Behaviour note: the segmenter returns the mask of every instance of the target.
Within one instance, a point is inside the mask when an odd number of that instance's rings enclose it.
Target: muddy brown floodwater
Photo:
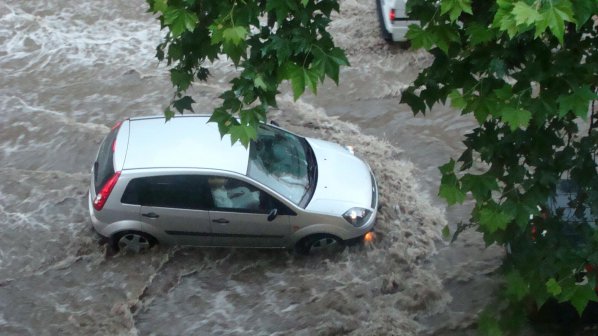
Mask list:
[[[476,315],[490,299],[498,284],[493,275],[499,263],[501,249],[485,249],[478,234],[468,233],[450,247],[440,237],[441,228],[467,219],[468,205],[446,211],[444,204],[435,197],[439,175],[436,167],[460,152],[462,136],[474,126],[472,121],[441,105],[425,116],[414,117],[407,106],[398,104],[401,92],[431,60],[429,55],[386,45],[379,37],[374,1],[359,0],[341,1],[342,12],[335,17],[331,27],[337,43],[347,50],[352,67],[341,72],[341,86],[326,83],[316,98],[309,94],[295,103],[287,88],[282,88],[278,109],[269,115],[284,127],[302,134],[351,145],[370,163],[379,181],[382,207],[376,229],[378,241],[362,248],[351,248],[334,257],[298,257],[283,251],[159,247],[146,254],[106,256],[105,248],[91,231],[86,197],[90,167],[99,144],[113,123],[131,116],[158,115],[172,94],[166,68],[155,61],[154,50],[161,37],[158,22],[145,13],[146,5],[142,0],[92,0],[81,2],[54,0],[39,2],[6,0],[0,4],[0,286],[0,335],[382,335],[471,334]],[[210,81],[193,85],[196,111],[208,112],[218,104],[217,97],[236,70],[224,59],[212,64]]]

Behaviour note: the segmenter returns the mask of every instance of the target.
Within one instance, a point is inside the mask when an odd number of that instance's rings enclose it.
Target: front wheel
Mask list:
[[[134,231],[128,231],[117,234],[113,237],[113,241],[112,245],[115,251],[124,251],[138,253],[147,251],[157,243],[156,239],[150,235],[142,232]]]
[[[334,253],[341,252],[345,247],[344,242],[339,238],[335,236],[326,234],[317,234],[306,237],[301,240],[296,244],[295,249],[296,253],[303,255],[314,254],[330,253]]]

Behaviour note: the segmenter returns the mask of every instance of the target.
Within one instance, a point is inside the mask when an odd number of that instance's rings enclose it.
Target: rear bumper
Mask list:
[[[95,211],[93,207],[93,204],[91,192],[89,192],[88,195],[88,208],[90,216],[93,231],[100,236],[106,238],[106,235],[102,234],[101,229],[101,228],[105,227],[105,224],[99,221],[95,214]]]

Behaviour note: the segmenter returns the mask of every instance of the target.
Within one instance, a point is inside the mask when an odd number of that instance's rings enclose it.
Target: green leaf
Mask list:
[[[246,50],[245,45],[242,43],[238,45],[236,45],[232,43],[223,43],[222,50],[224,53],[228,55],[235,65],[239,65],[240,60],[243,55],[245,54]]]
[[[455,185],[451,185],[441,184],[438,195],[444,199],[450,205],[463,203],[465,198],[465,194]]]
[[[569,300],[576,309],[580,317],[587,305],[589,301],[595,301],[598,299],[595,292],[594,288],[588,285],[576,285],[576,288],[573,294]]]
[[[172,69],[170,70],[171,76],[171,82],[179,89],[177,90],[183,91],[187,90],[191,83],[193,79],[193,75],[188,73],[187,71],[176,69]]]
[[[488,173],[480,175],[465,174],[461,180],[463,190],[470,190],[476,199],[476,200],[481,201],[490,198],[492,191],[500,189],[499,188],[496,177]]]
[[[593,100],[598,99],[598,95],[590,89],[589,85],[584,85],[577,88],[571,94],[567,95],[561,95],[557,100],[559,104],[559,116],[564,117],[570,110],[575,115],[583,119],[587,119],[589,110],[589,103]]]
[[[471,4],[471,0],[441,0],[441,14],[443,15],[450,11],[449,16],[452,22],[456,21],[459,16],[460,16],[463,11],[469,14],[473,14]]]
[[[303,69],[304,77],[304,81],[308,88],[315,94],[317,94],[317,86],[318,76],[317,72],[311,69]]]
[[[587,22],[587,21],[598,8],[598,4],[596,4],[595,0],[576,0],[572,1],[573,9],[575,16],[578,29]]]
[[[514,270],[506,275],[506,295],[516,301],[521,301],[529,292],[529,286],[525,280],[517,270]]]
[[[490,233],[494,233],[498,230],[504,230],[509,222],[513,219],[513,217],[499,210],[493,209],[487,207],[480,210],[479,215],[479,219],[480,227],[484,228],[486,232]]]
[[[453,174],[454,176],[455,164],[456,162],[452,159],[450,159],[450,161],[443,165],[439,167],[439,171],[440,171],[442,175],[446,175]]]
[[[195,13],[190,12],[182,8],[169,8],[164,14],[164,23],[170,27],[171,32],[174,37],[180,36],[183,32],[188,31],[193,32],[195,27],[198,22],[198,18]]]
[[[192,105],[192,104],[196,102],[189,96],[185,96],[173,102],[173,107],[175,107],[179,113],[183,113],[184,110],[188,110],[192,112],[193,112]]]
[[[429,31],[430,31],[434,40],[434,44],[439,48],[446,54],[448,54],[449,45],[453,42],[460,42],[460,37],[459,32],[454,26],[448,25],[442,25],[430,27]]]
[[[243,41],[244,41],[246,36],[247,36],[248,32],[246,28],[241,26],[237,26],[235,27],[229,27],[223,30],[222,33],[223,40],[237,46]]]
[[[287,17],[291,9],[292,8],[289,8],[288,2],[284,0],[267,0],[266,3],[266,9],[269,13],[273,11],[275,13],[276,21],[280,26],[282,23]]]
[[[429,32],[425,30],[419,25],[411,24],[413,25],[409,25],[406,35],[414,49],[424,48],[426,50],[430,50],[434,45],[434,39],[433,35]]]
[[[231,126],[229,130],[231,139],[231,143],[233,144],[238,141],[247,148],[249,144],[249,142],[257,137],[257,129],[256,131],[257,124],[253,125],[235,125]]]
[[[513,131],[519,128],[527,128],[527,127],[532,116],[531,112],[521,108],[514,108],[510,106],[505,106],[500,112],[501,118],[505,123],[509,125],[511,130]]]
[[[446,239],[450,238],[450,229],[448,225],[445,225],[443,229],[442,230],[442,235],[444,239]]]
[[[150,4],[151,10],[155,13],[160,12],[165,13],[167,10],[168,9],[167,0],[151,0]]]
[[[492,40],[495,36],[495,31],[488,28],[488,27],[477,22],[474,22],[466,27],[466,32],[469,37],[471,46],[474,46],[488,42]]]
[[[512,98],[513,98],[512,88],[511,86],[507,84],[508,85],[504,85],[498,89],[495,89],[493,92],[496,96],[498,98],[501,100],[509,102],[507,101]]]
[[[518,1],[514,6],[512,13],[514,17],[516,25],[534,25],[537,21],[541,21],[543,17],[540,14],[537,9],[533,8],[523,1]]]
[[[175,115],[174,111],[172,111],[170,107],[168,107],[164,110],[164,114],[166,121],[167,121],[174,117]]]
[[[402,92],[401,97],[400,103],[404,104],[408,104],[409,106],[412,110],[414,114],[420,113],[424,114],[426,109],[426,106],[424,100],[418,96],[414,94],[412,90],[406,90]]]
[[[570,1],[561,1],[557,3],[549,2],[549,6],[547,10],[541,12],[543,20],[554,36],[558,39],[561,44],[563,43],[564,29],[564,21],[572,22],[576,22],[573,17],[573,12]],[[538,28],[542,26],[538,25],[537,27],[536,36],[538,33]]]
[[[291,63],[288,63],[285,71],[286,75],[285,77],[291,81],[291,85],[293,92],[294,100],[297,100],[303,93],[305,89],[305,76],[303,68]]]
[[[331,49],[328,55],[334,62],[340,66],[341,65],[349,66],[350,64],[343,50],[337,47]]]
[[[449,97],[451,101],[451,106],[457,109],[462,109],[466,107],[467,106],[467,102],[458,90],[454,90],[448,95],[448,99]]]
[[[546,282],[546,286],[547,292],[556,297],[557,296],[562,292],[562,289],[558,282],[553,278],[551,278]]]
[[[518,30],[517,24],[514,17],[511,12],[511,8],[506,7],[496,12],[493,22],[492,27],[497,28],[501,31],[506,31],[511,39],[517,34]]]
[[[496,318],[492,316],[486,310],[480,317],[478,323],[478,334],[485,336],[502,336],[503,334],[501,330],[498,322]]]
[[[255,87],[257,87],[263,90],[267,90],[268,88],[268,87],[264,81],[261,75],[259,75],[254,78],[254,83]]]

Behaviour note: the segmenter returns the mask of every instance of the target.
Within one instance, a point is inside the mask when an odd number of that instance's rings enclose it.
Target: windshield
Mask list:
[[[261,124],[258,128],[257,139],[251,142],[247,175],[274,190],[299,206],[305,207],[309,201],[315,189],[317,171],[315,157],[311,148],[305,139],[277,128]]]

